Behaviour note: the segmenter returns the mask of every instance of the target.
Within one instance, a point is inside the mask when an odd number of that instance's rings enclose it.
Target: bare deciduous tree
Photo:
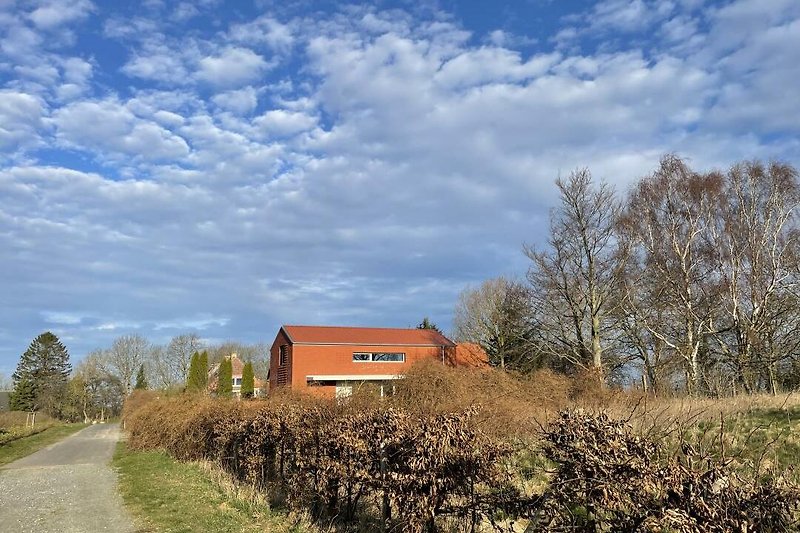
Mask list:
[[[605,183],[595,186],[588,169],[574,171],[566,180],[560,179],[556,182],[560,192],[559,206],[551,212],[550,237],[546,249],[538,250],[528,246],[524,251],[532,262],[528,275],[533,291],[538,320],[537,326],[543,337],[543,346],[552,351],[552,355],[567,359],[572,365],[595,372],[603,380],[605,359],[604,354],[612,329],[608,323],[612,318],[619,275],[626,258],[620,252],[615,235],[615,227],[621,208],[612,188]]]
[[[465,289],[460,295],[455,310],[453,327],[455,340],[479,344],[487,353],[492,364],[501,368],[525,369],[538,364],[535,358],[536,350],[531,341],[529,315],[529,297],[527,289],[521,283],[502,277],[484,281],[479,287]]]
[[[685,385],[688,392],[694,394],[701,379],[700,351],[711,326],[711,300],[715,275],[708,259],[708,233],[721,200],[722,176],[716,173],[702,174],[693,172],[684,161],[672,154],[662,158],[659,168],[650,176],[642,179],[629,197],[625,216],[620,226],[638,261],[636,268],[645,275],[627,280],[624,302],[627,312],[655,339],[662,343],[682,360],[685,368]]]
[[[764,379],[773,393],[777,392],[776,365],[791,354],[777,348],[779,326],[790,311],[787,307],[797,303],[785,295],[797,285],[800,238],[796,224],[796,215],[800,201],[800,187],[796,171],[791,166],[775,163],[765,166],[759,162],[748,162],[732,166],[726,177],[726,195],[720,211],[719,223],[714,229],[714,249],[717,253],[722,284],[719,329],[716,339],[726,362],[733,366],[740,383],[747,392],[754,392],[759,379]]]
[[[129,394],[133,388],[136,374],[140,367],[146,360],[150,348],[150,344],[143,336],[136,334],[122,336],[115,339],[111,347],[106,354],[106,362],[109,370],[121,380],[125,389],[126,394]]]
[[[199,336],[193,333],[174,336],[166,346],[151,345],[148,355],[147,369],[153,385],[159,388],[165,389],[183,385],[187,378],[192,354],[203,350],[204,346]]]

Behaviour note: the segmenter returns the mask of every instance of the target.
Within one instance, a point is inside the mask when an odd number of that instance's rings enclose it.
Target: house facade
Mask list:
[[[296,389],[309,389],[313,392],[327,396],[349,396],[357,385],[365,383],[375,384],[383,390],[394,380],[400,378],[408,368],[418,361],[432,358],[447,363],[453,362],[460,351],[453,342],[437,331],[428,329],[412,329],[284,325],[280,329],[271,348],[269,381],[270,391],[284,386]]]
[[[241,391],[244,362],[234,353],[228,356],[225,356],[225,360],[230,360],[232,369],[232,390],[233,396],[237,398],[241,397]],[[216,393],[218,387],[220,363],[218,363],[209,368],[207,381],[209,392]],[[256,378],[254,381],[254,396],[259,396],[263,394],[264,383],[260,380]]]

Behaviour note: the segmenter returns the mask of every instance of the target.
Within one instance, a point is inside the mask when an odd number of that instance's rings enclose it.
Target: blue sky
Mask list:
[[[677,152],[699,169],[721,168],[754,157],[800,163],[798,80],[800,76],[800,3],[795,0],[671,1],[404,1],[363,4],[304,1],[92,2],[88,0],[0,1],[0,373],[9,374],[32,337],[47,329],[61,336],[75,359],[123,334],[139,333],[158,343],[190,330],[209,340],[271,341],[280,323],[412,326],[426,315],[448,329],[456,296],[465,287],[501,274],[523,275],[527,266],[520,247],[544,240],[556,177],[584,165],[623,193],[638,177],[653,169],[662,153]]]

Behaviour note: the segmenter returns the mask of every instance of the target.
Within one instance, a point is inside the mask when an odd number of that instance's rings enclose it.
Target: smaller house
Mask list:
[[[232,392],[234,397],[241,398],[241,391],[243,371],[245,363],[239,358],[235,352],[229,356],[225,356],[224,360],[230,360],[232,368]],[[217,392],[220,363],[215,363],[208,372],[208,390],[213,393]],[[264,382],[256,378],[254,381],[254,396],[261,396],[264,388]]]

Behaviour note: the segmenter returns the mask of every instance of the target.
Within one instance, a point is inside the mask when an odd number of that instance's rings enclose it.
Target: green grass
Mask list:
[[[720,435],[721,422],[712,420],[701,422],[686,436],[688,441],[697,444],[713,456],[719,457],[723,451],[726,459],[732,460],[733,467],[738,471],[749,476],[766,477],[783,474],[795,482],[800,482],[800,472],[795,471],[794,466],[800,463],[800,407],[796,406],[784,409],[754,409],[725,417],[722,439]]]
[[[218,482],[214,481],[208,471],[198,464],[178,462],[160,451],[130,451],[122,441],[118,446],[112,463],[119,472],[119,489],[125,503],[137,520],[138,531],[179,533],[200,532],[296,532],[307,531],[295,524],[285,513],[270,510],[266,505],[256,505],[229,495]]]
[[[85,424],[65,424],[50,427],[41,432],[17,439],[0,445],[0,466],[4,465],[26,456],[40,449],[55,443],[85,427]]]

